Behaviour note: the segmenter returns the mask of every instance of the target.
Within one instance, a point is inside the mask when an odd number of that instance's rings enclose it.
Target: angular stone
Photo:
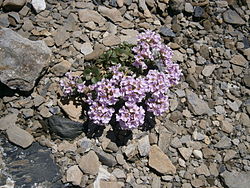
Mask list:
[[[114,166],[118,163],[117,162],[114,156],[110,154],[105,152],[101,149],[97,147],[94,147],[93,149],[96,153],[98,157],[100,162],[104,165],[106,165],[110,167]]]
[[[193,149],[191,148],[187,148],[181,147],[183,148],[178,148],[178,149],[182,156],[185,160],[189,160],[190,157],[192,153]]]
[[[249,89],[250,87],[250,74],[245,74],[243,78],[243,80],[245,84]]]
[[[174,50],[173,52],[173,56],[172,61],[175,62],[180,61],[178,62],[183,62],[184,60],[184,55],[180,52],[178,50]]]
[[[75,166],[71,166],[70,169],[69,167],[66,173],[66,177],[67,181],[72,183],[74,185],[80,185],[83,174],[77,165],[73,165]]]
[[[63,61],[53,66],[50,71],[56,75],[57,76],[62,76],[67,72],[68,72],[71,66],[71,63],[69,61],[65,60],[63,60]]]
[[[26,1],[27,0],[6,0],[3,2],[3,6],[5,10],[11,11],[14,10],[12,11],[17,11],[19,10],[25,5]]]
[[[219,142],[214,145],[214,147],[222,149],[230,148],[232,144],[231,141],[231,139],[225,136],[223,136]]]
[[[223,120],[221,123],[221,127],[223,131],[227,133],[231,133],[232,132],[234,127],[233,127],[232,123],[228,122],[230,121]]]
[[[238,15],[236,11],[230,9],[228,10],[223,13],[223,17],[224,21],[230,24],[244,25],[245,23],[245,21]]]
[[[210,172],[206,165],[204,163],[202,164],[196,169],[196,173],[197,175],[201,175],[210,176]]]
[[[1,118],[0,119],[0,130],[6,130],[10,127],[15,125],[15,123],[17,120],[17,114],[13,113],[14,114],[9,114]]]
[[[211,175],[215,176],[215,177],[219,175],[218,169],[217,168],[217,164],[215,163],[211,163],[209,166],[209,170]]]
[[[93,50],[91,43],[87,42],[81,45],[81,53],[85,55],[85,56],[90,54],[94,51]]]
[[[189,106],[190,110],[197,115],[209,114],[211,110],[206,102],[201,99],[193,92],[189,90],[186,90],[187,99]]]
[[[78,11],[80,21],[83,22],[88,22],[92,21],[96,23],[100,26],[104,25],[106,21],[107,20],[103,17],[97,12],[93,10],[86,9],[82,9]]]
[[[52,157],[51,149],[46,147],[41,146],[38,142],[33,143],[30,147],[24,149],[20,147],[15,146],[5,139],[0,134],[1,146],[5,154],[3,160],[4,164],[0,164],[7,167],[1,169],[0,177],[1,185],[0,187],[11,188],[17,187],[22,188],[20,187],[25,187],[30,188],[35,186],[33,185],[41,185],[46,188],[53,187],[64,187],[62,183],[60,183],[61,176],[61,172],[60,172],[58,167]],[[2,186],[2,177],[7,172],[8,176],[14,181],[14,186],[7,185]]]
[[[121,35],[119,36],[121,40],[121,42],[127,42],[127,43],[136,45],[137,43],[137,39],[138,31],[131,29],[125,29],[127,30],[123,30],[120,32],[126,35]]]
[[[123,21],[123,18],[120,11],[118,9],[114,8],[108,8],[104,6],[98,6],[98,10],[101,15],[105,17],[106,17],[114,22],[119,22]]]
[[[185,3],[185,11],[189,13],[193,13],[194,11],[194,9],[191,3]]]
[[[126,176],[123,170],[122,170],[118,168],[114,169],[114,171],[112,173],[115,177],[120,178],[126,178]]]
[[[4,28],[0,30],[0,81],[5,84],[12,89],[19,89],[23,91],[30,91],[34,86],[37,79],[43,74],[44,70],[48,67],[49,63],[49,59],[51,54],[51,50],[47,47],[44,41],[31,41],[21,36],[13,31],[9,29]]]
[[[227,104],[232,110],[236,112],[240,110],[239,109],[240,106],[237,101],[232,102],[229,100],[227,100]]]
[[[56,45],[59,46],[60,46],[65,43],[68,38],[69,40],[70,35],[66,30],[64,27],[60,27],[55,34],[54,39]]]
[[[33,143],[34,139],[32,135],[26,131],[22,129],[21,128],[14,125],[8,128],[6,132],[9,140],[13,143],[24,148],[26,148],[28,147]]]
[[[158,172],[162,174],[172,174],[176,173],[176,168],[172,163],[171,161],[166,154],[163,153],[158,146],[154,145],[152,147],[151,145],[149,156],[149,166],[154,169]]]
[[[0,26],[4,27],[8,27],[10,23],[9,24],[8,14],[1,14],[0,17]]]
[[[53,115],[45,120],[46,121],[41,121],[41,123],[45,129],[50,131],[53,136],[58,136],[65,139],[72,139],[82,134],[84,128],[82,123],[76,122],[66,118],[61,117],[57,115]]]
[[[161,131],[159,135],[159,139],[158,144],[159,148],[165,153],[166,153],[169,147],[171,141],[172,133],[167,132],[165,131]]]
[[[79,166],[83,172],[88,174],[95,175],[97,174],[100,166],[101,165],[99,161],[98,157],[94,151],[89,151],[87,154],[82,156],[79,162]]]
[[[82,106],[80,105],[76,105],[75,106],[74,101],[71,100],[66,103],[66,102],[60,100],[59,99],[58,104],[69,117],[70,119],[74,121],[83,122],[80,118],[82,115]]]
[[[149,153],[150,149],[149,136],[147,135],[145,136],[138,141],[138,146],[139,152],[141,156],[147,156]]]
[[[176,35],[170,28],[166,27],[161,27],[160,30],[160,32],[163,36],[168,37],[175,37]]]
[[[224,159],[225,162],[231,160],[229,159],[233,159],[237,153],[236,151],[232,150],[227,150],[225,154]]]
[[[216,65],[206,65],[204,69],[202,70],[202,74],[207,77],[211,75],[215,69],[216,67]]]
[[[238,172],[234,171],[230,172],[229,171],[225,171],[221,176],[223,178],[224,182],[228,188],[249,188],[250,178],[250,172]]]
[[[103,39],[103,44],[106,46],[113,46],[117,45],[121,43],[121,39],[119,37],[112,34],[109,35]]]
[[[46,4],[45,0],[32,0],[31,3],[36,12],[38,13],[46,9]]]
[[[201,159],[203,158],[203,153],[199,150],[193,150],[193,155],[196,157],[194,158]]]
[[[243,56],[239,54],[240,55],[234,55],[232,59],[230,61],[231,63],[236,65],[243,66],[243,67],[247,65],[246,64],[249,62],[243,57],[245,56]]]

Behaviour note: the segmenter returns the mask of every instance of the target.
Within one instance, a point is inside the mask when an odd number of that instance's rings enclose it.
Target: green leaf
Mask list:
[[[91,82],[95,84],[96,83],[100,80],[97,79],[97,77],[93,77],[91,80]]]

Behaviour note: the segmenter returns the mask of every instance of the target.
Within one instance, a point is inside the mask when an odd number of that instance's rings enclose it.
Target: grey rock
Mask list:
[[[32,135],[26,131],[22,129],[21,128],[14,125],[8,128],[6,132],[8,137],[9,141],[17,145],[23,147],[21,148],[26,148],[30,146],[33,143],[34,139]]]
[[[129,159],[133,158],[137,153],[137,144],[135,143],[131,143],[124,148],[124,153],[127,157]]]
[[[46,9],[46,4],[45,0],[32,0],[31,3],[36,12],[38,13]]]
[[[154,169],[158,172],[162,174],[175,174],[176,172],[176,168],[172,163],[168,156],[164,153],[162,152],[158,146],[154,145],[152,145],[150,150],[149,157],[149,166]]]
[[[238,55],[234,55],[232,59],[230,61],[232,64],[240,66],[244,66],[243,67],[247,65],[248,62],[243,55],[239,54]]]
[[[231,139],[226,136],[223,136],[220,140],[220,141],[215,144],[214,147],[221,149],[223,149],[230,148],[232,144],[231,141]]]
[[[167,27],[161,27],[160,30],[160,32],[163,36],[168,37],[174,37],[177,35],[172,31],[173,30]]]
[[[159,139],[158,144],[159,147],[165,154],[167,151],[171,141],[172,133],[167,132],[165,131],[161,131],[159,135]]]
[[[223,13],[223,17],[224,21],[230,24],[244,25],[245,23],[245,21],[238,15],[236,11],[230,9],[228,10]]]
[[[198,6],[196,8],[195,6],[194,13],[194,17],[198,18],[202,17],[202,16],[204,13],[205,12],[203,8]]]
[[[55,42],[57,46],[61,46],[70,36],[69,34],[64,27],[60,27],[57,31],[54,38]]]
[[[193,13],[194,11],[194,9],[191,3],[185,3],[185,11],[189,13]]]
[[[180,11],[184,10],[185,2],[185,0],[170,0],[169,3],[169,7],[170,5],[171,9],[177,12],[182,12]]]
[[[49,130],[52,133],[50,134],[54,134],[62,138],[67,139],[73,139],[78,136],[83,132],[83,129],[84,127],[82,123],[76,122],[66,118],[61,117],[57,115],[54,115],[50,117],[43,121],[41,121],[41,123],[45,129]]]
[[[2,138],[0,138],[1,142],[1,146],[4,148],[5,156],[3,160],[6,165],[6,169],[7,173],[15,182],[15,187],[32,187],[36,184],[41,184],[39,183],[48,182],[42,187],[64,187],[61,181],[61,174],[58,167],[54,161],[51,156],[52,156],[50,149],[46,147],[42,147],[38,142],[34,143],[29,147],[24,149],[20,147],[15,146],[11,144],[6,140],[4,138],[4,142],[2,142]],[[2,170],[0,175],[2,175]]]
[[[206,65],[202,71],[202,74],[207,77],[211,75],[212,74],[216,67],[216,65]]]
[[[250,172],[238,172],[234,171],[230,172],[229,171],[225,171],[225,172],[221,174],[222,179],[223,177],[224,182],[228,188],[249,188],[250,182]]]
[[[86,9],[82,9],[78,11],[80,21],[83,22],[88,22],[92,21],[96,23],[101,26],[102,25],[104,25],[106,21],[106,19],[97,12],[93,10]]]
[[[118,168],[114,169],[115,170],[111,173],[117,178],[126,178],[126,176],[123,170],[122,170]]]
[[[174,136],[173,140],[172,140],[170,145],[175,148],[179,148],[182,147],[182,144],[179,138],[175,137]]]
[[[161,178],[157,176],[154,176],[152,182],[151,187],[154,188],[160,188],[161,186]]]
[[[66,178],[68,182],[72,182],[73,185],[80,185],[83,174],[77,165],[73,165],[75,166],[71,166],[70,169],[69,167],[66,173]]]
[[[53,66],[50,71],[56,75],[57,76],[62,76],[67,72],[68,72],[71,66],[71,63],[69,61],[63,60],[63,61]]]
[[[104,165],[106,165],[110,167],[114,166],[118,163],[117,162],[114,156],[110,154],[105,152],[99,148],[97,147],[93,147],[93,149],[99,158],[99,161]]]
[[[193,150],[193,153],[194,157],[198,159],[202,159],[203,158],[203,154],[202,151],[198,150]]]
[[[193,149],[191,148],[187,148],[181,147],[183,148],[178,148],[179,151],[182,156],[185,160],[189,160],[190,157],[192,153]]]
[[[243,78],[243,80],[245,84],[249,89],[250,87],[250,74],[245,74]]]
[[[0,17],[0,26],[4,27],[8,27],[10,23],[9,24],[8,14],[1,14]]]
[[[204,164],[202,164],[196,169],[196,173],[197,175],[201,175],[210,176],[210,172],[207,166],[203,163]]]
[[[138,141],[138,146],[139,152],[141,156],[148,156],[150,149],[149,136],[147,135],[145,136]]]
[[[24,118],[26,119],[32,117],[34,114],[34,110],[29,108],[30,109],[21,109],[21,113],[22,113]]]
[[[15,123],[17,120],[17,114],[13,113],[15,114],[9,114],[1,118],[0,119],[0,130],[6,130],[10,127],[14,125],[15,125]]]
[[[85,55],[85,56],[90,54],[94,51],[93,50],[91,43],[87,42],[81,45],[81,53]]]
[[[83,172],[88,174],[95,175],[97,174],[100,166],[101,165],[99,161],[98,157],[95,152],[91,150],[87,154],[82,156],[79,162],[79,166]]]
[[[5,10],[12,11],[12,10],[14,11],[18,11],[25,5],[26,1],[27,0],[6,0],[3,2],[3,6]]]
[[[111,9],[104,6],[100,6],[99,5],[98,10],[102,16],[106,17],[114,22],[119,22],[123,21],[123,18],[120,11],[119,10],[115,8],[111,8]]]
[[[111,34],[109,35],[103,39],[103,44],[106,46],[113,46],[117,45],[121,43],[121,40],[118,36]]]
[[[193,92],[189,90],[186,90],[187,99],[189,107],[190,110],[197,115],[209,114],[211,110],[208,105],[207,102],[206,102],[201,99]]]
[[[14,18],[17,23],[20,23],[21,21],[21,17],[20,19],[19,13],[15,12],[9,12],[8,15],[13,18]]]
[[[19,89],[23,91],[30,91],[34,86],[37,79],[42,75],[44,70],[48,67],[51,53],[50,49],[46,45],[44,41],[31,41],[23,37],[11,30],[4,28],[0,30],[0,60],[1,58],[0,65],[1,69],[0,70],[0,81],[5,84],[12,89]]]
[[[232,110],[236,112],[240,110],[239,109],[240,105],[236,102],[238,101],[231,102],[230,100],[227,100],[227,104]]]
[[[192,74],[188,74],[188,77],[187,75],[186,80],[193,89],[197,89],[198,87],[198,83],[196,79]]]
[[[36,95],[36,97],[35,95],[33,100],[35,107],[36,107],[40,106],[44,101],[45,103],[45,98],[44,97],[40,95]]]

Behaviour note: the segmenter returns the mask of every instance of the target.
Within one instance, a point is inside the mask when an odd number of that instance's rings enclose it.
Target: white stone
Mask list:
[[[81,49],[81,53],[85,55],[87,55],[93,52],[93,50],[92,46],[89,42],[85,42],[87,43],[82,44]]]
[[[202,159],[203,157],[203,155],[201,151],[199,150],[193,150],[193,155],[198,159]]]
[[[32,2],[31,3],[36,12],[38,13],[46,9],[46,4],[45,0],[32,0]]]

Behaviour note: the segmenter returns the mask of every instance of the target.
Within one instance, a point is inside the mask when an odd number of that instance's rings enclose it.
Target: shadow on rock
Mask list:
[[[63,185],[60,181],[61,177],[58,167],[50,156],[52,154],[48,148],[42,146],[37,143],[33,143],[29,148],[25,149],[15,146],[9,143],[6,138],[2,135],[0,138],[0,142],[3,148],[5,155],[3,156],[3,160],[6,165],[5,171],[8,176],[15,181],[15,187],[31,187],[35,184],[46,184],[47,187],[63,187]]]

